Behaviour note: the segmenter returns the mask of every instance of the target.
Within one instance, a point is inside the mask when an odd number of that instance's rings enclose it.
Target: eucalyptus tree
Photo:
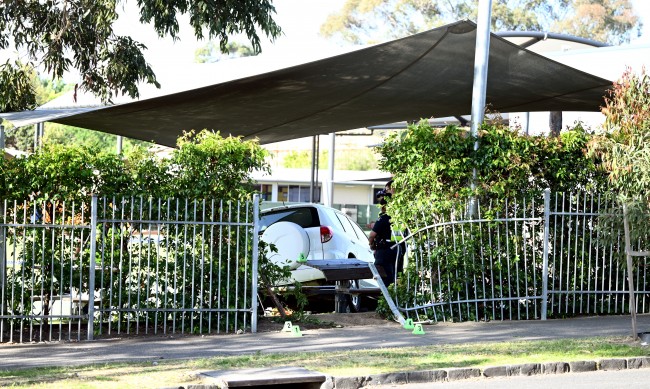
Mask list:
[[[614,44],[618,44],[629,41],[633,33],[640,28],[639,18],[634,12],[630,0],[494,0],[492,11],[492,27],[494,31],[504,30],[527,31],[545,31],[568,34]],[[327,37],[357,44],[375,43],[410,35],[462,19],[476,20],[478,1],[466,0],[432,1],[428,0],[347,0],[340,12],[332,14],[321,27],[321,34]]]
[[[235,42],[228,43],[226,52],[223,52],[218,44],[213,41],[210,41],[203,46],[195,50],[195,63],[212,63],[227,59],[253,56],[256,54],[252,47],[248,45]]]
[[[624,231],[625,242],[624,259],[628,270],[629,306],[632,322],[632,336],[637,338],[635,285],[634,270],[639,268],[632,257],[648,257],[650,253],[650,231],[648,227],[648,218],[650,214],[650,78],[644,69],[639,73],[634,73],[629,68],[614,85],[602,111],[606,118],[605,127],[606,132],[591,145],[591,151],[602,160],[602,165],[609,176],[609,182],[622,207],[622,212],[601,216],[601,234],[603,241],[620,245],[616,235],[610,233],[609,225],[616,226],[620,231]]]
[[[632,241],[646,241],[650,239],[650,231],[647,227],[647,216],[650,211],[650,77],[645,70],[635,73],[628,69],[618,81],[614,83],[602,112],[605,116],[604,133],[591,143],[590,150],[600,161],[609,178],[609,185],[618,196],[619,201],[628,205],[632,226]]]
[[[0,111],[12,111],[32,108],[37,104],[33,89],[28,80],[32,68],[42,69],[54,79],[61,78],[66,71],[76,70],[80,75],[81,81],[76,87],[101,97],[103,101],[109,101],[118,94],[124,94],[134,98],[139,97],[138,84],[143,83],[159,86],[154,70],[144,57],[146,46],[130,37],[116,34],[113,27],[119,16],[119,7],[124,6],[127,0],[5,0],[0,3],[0,50],[12,51],[11,59],[0,65]],[[272,39],[282,32],[272,17],[276,10],[270,0],[250,0],[198,2],[187,0],[164,1],[152,0],[137,0],[141,24],[150,24],[160,37],[168,36],[179,40],[179,16],[188,14],[191,27],[198,39],[215,39],[219,41],[220,49],[226,52],[230,36],[242,34],[248,38],[255,52],[260,52],[260,33]]]

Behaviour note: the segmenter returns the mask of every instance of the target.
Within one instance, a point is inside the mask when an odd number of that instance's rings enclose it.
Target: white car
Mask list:
[[[285,281],[289,284],[298,281],[305,285],[325,285],[326,281],[323,273],[319,270],[299,263],[299,259],[316,260],[354,258],[368,262],[374,262],[374,256],[368,245],[368,237],[358,224],[343,213],[336,209],[318,204],[306,203],[300,203],[261,210],[261,224],[260,228],[261,238],[265,243],[276,245],[277,252],[266,251],[270,260],[279,266],[287,266],[291,269],[292,279]],[[373,280],[363,280],[355,283],[354,287],[369,287],[376,288],[378,284]],[[360,304],[359,296],[352,296],[354,308],[358,308]]]

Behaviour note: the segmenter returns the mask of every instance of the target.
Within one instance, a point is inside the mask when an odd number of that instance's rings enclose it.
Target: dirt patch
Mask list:
[[[384,326],[393,325],[396,323],[382,318],[375,312],[361,312],[359,313],[321,313],[308,315],[305,319],[298,321],[287,319],[295,325],[299,325],[303,329],[334,328],[338,328],[354,326]],[[258,332],[267,332],[280,331],[284,325],[284,321],[278,317],[264,317],[258,319]]]

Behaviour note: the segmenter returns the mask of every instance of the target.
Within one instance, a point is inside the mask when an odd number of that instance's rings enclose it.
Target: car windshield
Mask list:
[[[261,216],[261,220],[260,233],[261,233],[272,224],[283,221],[296,223],[303,228],[317,227],[320,226],[317,210],[312,207],[305,207],[303,208],[294,208],[282,209],[268,212],[264,212]]]

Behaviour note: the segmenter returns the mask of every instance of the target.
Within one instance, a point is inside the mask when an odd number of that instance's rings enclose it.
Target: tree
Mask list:
[[[251,193],[255,183],[250,173],[254,170],[270,173],[270,168],[265,159],[269,153],[255,141],[243,141],[239,138],[229,137],[224,138],[218,133],[203,130],[197,133],[192,132],[186,133],[178,139],[176,148],[173,152],[170,164],[179,168],[172,178],[169,195],[181,198],[209,198],[245,200]]]
[[[213,41],[211,41],[195,51],[195,62],[200,63],[209,63],[216,62],[227,59],[252,56],[256,54],[254,50],[251,46],[234,42],[228,43],[226,52],[222,52],[218,44]]]
[[[41,105],[55,98],[74,87],[73,85],[66,84],[61,80],[55,81],[40,77],[34,69],[26,68],[25,75],[28,79],[28,84],[26,87],[33,91],[34,102],[28,104],[29,109]],[[33,151],[34,139],[34,130],[33,126],[14,128],[10,125],[4,124],[7,128],[7,133],[6,146],[24,151]],[[0,104],[0,110],[12,111],[16,100],[13,101],[9,96],[6,100],[0,100],[9,103],[3,108]],[[0,93],[7,92],[11,93],[10,88],[3,90],[0,86]]]
[[[74,85],[70,84],[66,84],[63,80],[59,79],[55,80],[49,79],[45,77],[41,77],[34,72],[33,78],[33,82],[36,86],[35,88],[37,105],[41,105],[58,97],[64,93],[74,88]]]
[[[650,78],[644,69],[640,74],[635,74],[628,68],[619,81],[614,84],[602,112],[606,117],[605,125],[606,133],[591,144],[591,152],[602,159],[602,164],[609,177],[610,184],[623,208],[621,213],[602,218],[605,225],[609,223],[619,226],[619,230],[623,230],[625,237],[625,261],[629,275],[630,311],[632,319],[632,330],[633,338],[637,338],[636,323],[636,307],[633,256],[647,256],[647,254],[639,254],[639,247],[649,246],[650,232],[647,227],[648,215],[650,215],[650,144]],[[604,241],[611,241],[615,237],[603,233]],[[635,247],[637,252],[633,254],[632,241]]]
[[[114,152],[116,143],[116,135],[52,123],[46,123],[43,143],[60,144],[75,144],[99,149],[106,151]],[[53,81],[39,76],[35,71],[30,71],[30,82],[35,94],[37,107],[56,98],[67,91],[75,87],[60,80]],[[15,128],[8,126],[6,143],[7,147],[29,152],[33,151],[34,141],[34,126]],[[125,139],[124,150],[134,145],[145,146],[149,143],[137,140]]]
[[[27,157],[8,160],[0,159],[0,198],[24,200],[31,196],[38,200],[63,199],[87,200],[90,194],[105,196],[139,196],[168,198],[248,200],[254,188],[251,172],[257,170],[268,172],[270,168],[265,159],[267,152],[255,141],[244,141],[239,138],[223,137],[218,133],[204,130],[198,133],[190,132],[180,137],[170,159],[161,159],[142,147],[133,147],[120,156],[93,146],[88,146],[71,143],[63,144],[46,144]]]
[[[0,3],[0,49],[13,49],[25,60],[8,61],[0,67],[0,111],[14,111],[33,108],[35,104],[34,90],[30,86],[28,75],[30,70],[40,66],[55,79],[61,78],[67,70],[77,70],[82,80],[78,87],[101,97],[107,103],[117,94],[126,94],[133,98],[139,97],[138,84],[142,82],[160,86],[151,67],[144,57],[146,46],[128,36],[118,36],[113,30],[113,25],[118,17],[117,6],[125,1],[115,0],[88,1],[82,0],[56,0],[45,2],[34,0],[8,0]],[[275,9],[270,0],[251,0],[204,2],[195,2],[187,0],[164,2],[153,0],[138,0],[141,23],[151,23],[160,37],[167,36],[178,39],[179,28],[178,15],[189,14],[191,26],[197,38],[218,38],[222,51],[227,51],[229,36],[244,33],[251,42],[255,53],[261,50],[258,31],[274,39],[282,31],[272,18]]]
[[[8,112],[35,108],[37,104],[34,88],[30,80],[33,73],[32,69],[18,61],[12,64],[8,61],[4,64],[0,64],[0,112]],[[0,49],[4,48],[0,39]]]
[[[644,70],[639,76],[628,69],[614,85],[602,111],[606,118],[605,123],[605,133],[591,144],[591,151],[602,159],[604,169],[608,173],[611,186],[625,200],[639,198],[650,204],[650,161],[647,157],[650,152],[650,77]]]
[[[34,139],[34,126],[25,126],[17,128],[7,127],[6,130],[6,140],[5,145],[7,148],[11,148],[22,151],[28,152],[33,151]]]
[[[548,31],[573,35],[602,41],[613,44],[628,42],[634,29],[640,27],[639,18],[634,14],[630,0],[495,0],[492,7],[492,30]],[[413,34],[462,19],[476,20],[477,12],[477,1],[455,0],[440,2],[425,0],[347,0],[342,10],[338,13],[330,15],[321,28],[321,35],[357,44],[376,43]]]
[[[351,149],[349,150],[343,149],[337,152],[335,163],[335,169],[365,171],[377,169],[377,159],[373,150],[367,149]],[[293,168],[297,169],[304,168],[310,168],[312,163],[312,155],[311,151],[292,151],[283,158],[282,165],[285,168]],[[318,164],[319,169],[324,169],[328,168],[329,156],[329,151],[326,150],[319,153]]]
[[[597,1],[579,0],[573,0],[573,11],[567,9],[563,10],[553,22],[552,28],[559,32],[613,44],[629,43],[633,29],[640,27],[638,18],[632,8],[629,0],[601,0]]]
[[[116,150],[117,136],[113,134],[53,123],[46,123],[44,135],[42,141],[45,144],[58,144],[62,145],[69,144],[74,144],[88,147],[99,150],[103,152],[115,153]],[[149,147],[152,143],[134,139],[124,138],[122,148],[126,151],[133,147]],[[33,140],[33,130],[29,132]]]
[[[303,169],[310,168],[312,163],[312,151],[294,151],[289,152],[282,160],[282,165],[284,168],[295,169]],[[327,151],[323,152],[320,152],[318,160],[318,168],[321,169],[327,168],[328,162]]]

